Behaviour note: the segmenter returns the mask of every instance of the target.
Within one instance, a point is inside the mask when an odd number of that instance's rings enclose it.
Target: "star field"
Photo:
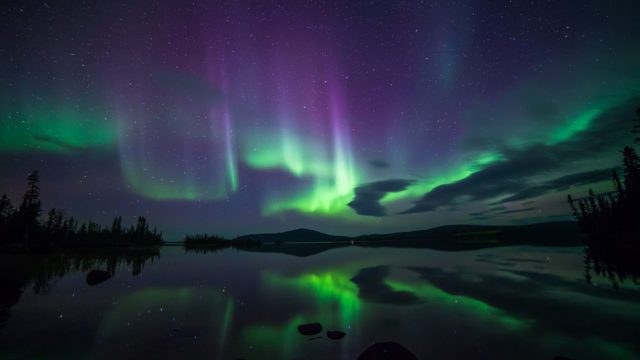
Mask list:
[[[61,208],[77,217],[107,222],[114,216],[145,215],[170,237],[199,230],[227,235],[308,227],[332,233],[354,234],[418,229],[453,223],[508,224],[570,218],[564,200],[568,191],[580,195],[589,187],[606,190],[610,186],[608,169],[617,166],[619,148],[630,141],[631,116],[640,103],[640,24],[637,20],[640,6],[636,1],[602,2],[522,1],[402,1],[398,2],[344,1],[128,2],[26,1],[4,4],[1,9],[0,84],[0,189],[17,203],[29,170],[40,169],[44,206]]]

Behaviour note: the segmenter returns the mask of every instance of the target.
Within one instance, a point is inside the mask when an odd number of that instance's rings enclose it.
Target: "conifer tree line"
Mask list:
[[[623,180],[616,170],[612,170],[612,176],[614,191],[605,194],[596,195],[590,188],[588,197],[575,201],[569,194],[568,201],[574,215],[581,227],[588,234],[588,241],[614,243],[640,246],[640,159],[635,149],[631,146],[625,146],[622,151],[622,158]],[[634,135],[640,133],[640,110],[638,108],[632,131]],[[634,136],[634,142],[640,146],[640,136]]]
[[[44,251],[59,247],[69,247],[128,244],[157,244],[162,242],[162,234],[155,229],[151,230],[147,221],[144,217],[138,217],[136,223],[128,228],[123,226],[121,217],[116,217],[110,227],[103,227],[99,224],[91,221],[81,224],[72,217],[66,217],[60,209],[51,208],[44,217],[42,213],[42,206],[40,198],[39,177],[38,171],[34,171],[27,177],[27,189],[19,206],[15,208],[5,193],[0,198],[0,248],[5,249],[36,251]]]
[[[186,252],[197,252],[204,253],[220,251],[227,248],[245,249],[262,246],[262,241],[248,238],[237,237],[229,240],[217,235],[201,234],[191,235],[187,234],[184,239],[184,248]]]

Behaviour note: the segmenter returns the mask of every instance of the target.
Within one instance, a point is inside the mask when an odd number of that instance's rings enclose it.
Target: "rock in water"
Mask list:
[[[339,340],[343,338],[343,337],[347,334],[341,331],[327,331],[327,337],[330,339],[335,340]]]
[[[417,360],[417,357],[407,349],[398,343],[392,342],[379,342],[381,343],[376,343],[365,350],[357,359],[361,360]]]
[[[111,278],[111,274],[109,272],[102,270],[91,270],[87,275],[86,279],[86,283],[91,286],[93,286],[101,283]]]
[[[298,326],[297,328],[299,333],[303,335],[314,335],[319,334],[322,330],[322,325],[319,323],[309,323],[307,324],[303,324]]]

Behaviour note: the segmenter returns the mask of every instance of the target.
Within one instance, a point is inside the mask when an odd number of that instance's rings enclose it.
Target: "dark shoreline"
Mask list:
[[[175,247],[183,247],[186,251],[205,252],[218,251],[227,248],[257,252],[277,252],[301,256],[307,256],[334,248],[350,246],[369,247],[418,248],[445,251],[462,251],[498,247],[523,245],[561,247],[584,245],[585,236],[575,222],[550,222],[519,226],[492,226],[456,225],[439,227],[426,230],[386,234],[363,235],[355,237],[335,236],[311,230],[301,229],[280,233],[247,235],[229,240],[219,239],[211,241],[167,241],[155,244],[126,243],[120,242],[91,244],[80,246],[56,247],[38,252],[11,246],[0,248],[0,253],[42,253],[62,251],[72,251],[86,249],[140,249],[159,248],[164,246]]]

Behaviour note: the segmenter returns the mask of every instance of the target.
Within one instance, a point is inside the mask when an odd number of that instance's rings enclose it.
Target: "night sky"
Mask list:
[[[273,3],[265,1],[73,1],[5,2],[1,5],[0,84],[0,189],[18,204],[29,171],[39,169],[44,209],[56,207],[81,220],[93,219],[106,225],[117,214],[130,224],[135,216],[144,215],[171,239],[190,231],[232,235],[307,227],[334,234],[356,234],[420,229],[447,224],[515,224],[569,219],[566,194],[583,195],[590,186],[601,192],[611,189],[611,168],[618,166],[621,146],[631,142],[631,120],[640,101],[640,1],[288,1]]]

